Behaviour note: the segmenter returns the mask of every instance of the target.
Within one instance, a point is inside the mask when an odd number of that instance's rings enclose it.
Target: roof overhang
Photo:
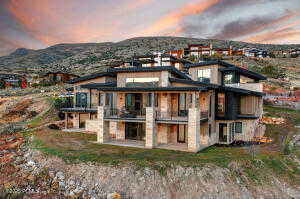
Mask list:
[[[189,92],[187,91],[194,92],[206,91],[209,89],[205,87],[160,87],[146,88],[128,87],[103,87],[97,89],[98,91],[109,92]]]
[[[151,72],[164,71],[168,71],[173,74],[179,77],[186,79],[190,79],[190,77],[184,73],[175,68],[176,67],[170,66],[155,66],[153,67],[136,67],[118,68],[112,68],[108,69],[108,72],[117,73],[122,73],[139,72]]]
[[[66,83],[68,83],[72,84],[80,82],[89,80],[93,79],[107,76],[110,77],[116,77],[116,74],[115,74],[111,72],[104,72],[100,73],[96,73],[84,76],[70,80]]]

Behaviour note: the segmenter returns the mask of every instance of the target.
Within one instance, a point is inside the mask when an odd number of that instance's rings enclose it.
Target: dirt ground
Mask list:
[[[45,97],[37,95],[33,95],[33,96],[11,97],[1,98],[0,101],[0,125],[6,123],[19,122],[23,122],[29,120],[33,118],[43,111],[47,109],[49,107],[49,103],[47,99]]]

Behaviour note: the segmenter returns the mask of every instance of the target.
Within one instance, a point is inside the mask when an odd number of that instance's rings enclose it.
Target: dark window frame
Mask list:
[[[243,132],[243,123],[241,122],[235,122],[235,133],[238,134],[242,134]]]

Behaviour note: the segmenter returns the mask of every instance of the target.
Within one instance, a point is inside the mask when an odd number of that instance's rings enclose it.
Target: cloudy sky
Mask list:
[[[37,49],[60,43],[100,42],[109,41],[118,41],[133,37],[144,36],[181,36],[201,38],[210,38],[234,40],[262,43],[300,43],[300,0],[0,0],[0,55],[5,55],[20,47]]]

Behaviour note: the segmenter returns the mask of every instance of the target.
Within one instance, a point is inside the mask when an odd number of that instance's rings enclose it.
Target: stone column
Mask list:
[[[65,125],[64,126],[66,130],[68,127],[68,113],[65,112]]]
[[[200,110],[197,108],[191,108],[189,109],[188,126],[188,150],[192,152],[198,152],[200,148]]]
[[[155,119],[156,117],[155,108],[153,107],[147,107],[146,110],[146,140],[145,147],[148,148],[154,148],[157,144],[157,131]]]
[[[169,117],[171,114],[171,110],[172,112],[171,107],[172,109],[171,104],[171,99],[172,101],[170,93],[166,93],[159,95],[161,96],[160,111],[162,116],[165,117]]]
[[[99,128],[97,132],[97,142],[100,143],[104,143],[108,141],[109,141],[109,122],[105,121],[104,118],[104,113],[105,107],[103,106],[98,106],[98,114]]]

